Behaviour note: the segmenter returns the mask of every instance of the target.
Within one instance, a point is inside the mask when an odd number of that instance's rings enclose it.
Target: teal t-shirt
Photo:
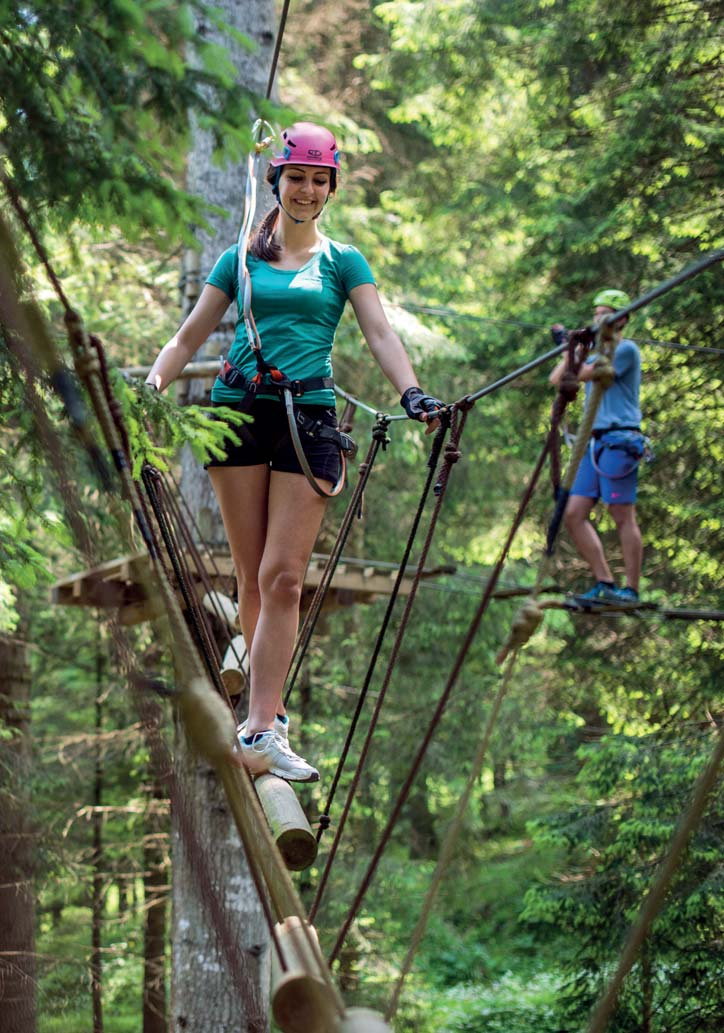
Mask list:
[[[318,251],[298,270],[279,269],[249,254],[247,264],[252,286],[251,308],[261,341],[263,358],[293,380],[332,376],[331,352],[337,327],[350,291],[361,284],[375,283],[369,264],[356,248],[323,237]],[[247,339],[238,281],[238,246],[234,245],[225,251],[217,261],[206,282],[225,292],[232,301],[236,299],[238,315],[229,360],[251,379],[257,371],[255,360]],[[244,390],[229,388],[217,378],[211,395],[213,402],[230,403],[240,402]],[[304,404],[334,406],[336,397],[331,389],[307,392],[299,400]],[[261,392],[258,397],[278,397]]]

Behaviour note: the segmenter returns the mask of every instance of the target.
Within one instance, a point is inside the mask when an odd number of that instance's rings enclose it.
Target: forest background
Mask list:
[[[495,379],[550,347],[549,324],[588,322],[593,292],[613,285],[636,296],[723,243],[722,5],[711,1],[446,0],[373,4],[362,0],[292,0],[278,88],[288,116],[316,116],[337,132],[346,158],[342,189],[325,215],[324,230],[366,254],[428,390],[452,400]],[[605,979],[724,718],[721,624],[597,619],[549,615],[519,664],[455,857],[396,1020],[396,1030],[487,1033],[579,1030]],[[217,50],[200,48],[200,66],[184,62],[196,5],[113,0],[104,6],[6,3],[0,11],[0,138],[3,166],[43,235],[68,294],[118,366],[147,362],[177,325],[180,253],[205,205],[182,190],[189,109],[217,134],[220,160],[239,160],[248,144],[252,99],[233,86],[233,73]],[[32,810],[39,1028],[44,1033],[91,1029],[90,903],[101,900],[104,1026],[111,1033],[140,1028],[144,886],[149,803],[146,748],[99,613],[50,606],[49,582],[86,565],[72,542],[10,351],[3,346],[0,545],[3,639],[31,644],[29,792]],[[478,405],[470,417],[430,561],[458,569],[422,591],[353,821],[318,926],[322,942],[331,943],[477,602],[545,433],[552,398],[545,367]],[[721,348],[724,288],[719,265],[636,314],[629,332],[643,347],[643,416],[657,456],[641,477],[639,511],[646,545],[644,595],[655,601],[723,609],[722,542],[722,354],[695,348]],[[493,658],[509,627],[515,604],[497,603],[483,625],[361,917],[343,971],[347,999],[384,1007],[499,677]],[[713,1031],[724,1028],[723,804],[716,793],[621,998],[612,1031]],[[314,641],[307,673],[303,750],[330,780],[384,607],[382,602],[332,615]],[[421,485],[429,439],[400,423],[370,485],[354,554],[378,561],[398,561]],[[350,320],[339,331],[335,374],[340,385],[381,408],[397,409]],[[546,487],[536,495],[505,572],[505,584],[532,584],[552,503]],[[121,552],[90,471],[75,458],[86,521],[109,559]],[[25,241],[26,287],[42,303],[60,342],[63,315]],[[564,537],[556,559],[555,579],[562,591],[586,584],[587,574]],[[611,523],[600,513],[596,520],[620,575],[621,564]],[[16,716],[5,707],[4,749],[14,748]],[[44,401],[73,450],[67,426],[50,391]],[[330,544],[342,502],[331,509],[320,545]],[[311,814],[320,807],[320,790],[303,797]],[[135,642],[139,654],[153,645],[142,627]],[[103,809],[92,806],[100,765]],[[307,900],[318,871],[299,882]],[[2,834],[13,809],[5,793]],[[102,814],[102,860],[94,841]]]

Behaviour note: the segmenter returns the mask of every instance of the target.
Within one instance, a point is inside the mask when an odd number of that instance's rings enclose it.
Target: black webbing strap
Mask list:
[[[267,363],[259,350],[255,348],[254,352],[259,373],[251,379],[227,359],[221,358],[221,369],[219,378],[225,386],[246,390],[238,408],[247,413],[259,392],[277,394],[284,403],[291,439],[298,462],[310,485],[317,494],[325,498],[332,498],[340,493],[344,485],[346,474],[346,455],[354,456],[356,446],[350,437],[309,418],[294,409],[294,398],[302,397],[308,391],[334,389],[334,380],[329,377],[310,378],[303,380],[291,380],[281,371]],[[341,467],[340,476],[329,493],[319,485],[308,463],[299,435],[298,420],[300,427],[314,436],[333,441],[340,451]]]

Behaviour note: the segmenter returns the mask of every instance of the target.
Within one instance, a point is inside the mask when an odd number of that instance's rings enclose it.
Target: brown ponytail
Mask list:
[[[276,206],[266,214],[261,222],[254,231],[249,244],[249,250],[256,258],[273,262],[281,256],[281,248],[274,237],[279,210]]]

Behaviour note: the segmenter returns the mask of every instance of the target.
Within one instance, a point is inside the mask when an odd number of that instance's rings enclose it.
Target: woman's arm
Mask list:
[[[195,306],[178,331],[160,351],[146,379],[146,383],[162,391],[177,377],[210,335],[217,327],[231,302],[225,292],[214,286],[206,283]]]
[[[401,395],[410,387],[419,386],[409,358],[399,337],[391,327],[383,310],[375,284],[362,284],[349,291],[349,297],[361,330],[373,355],[386,377]]]

